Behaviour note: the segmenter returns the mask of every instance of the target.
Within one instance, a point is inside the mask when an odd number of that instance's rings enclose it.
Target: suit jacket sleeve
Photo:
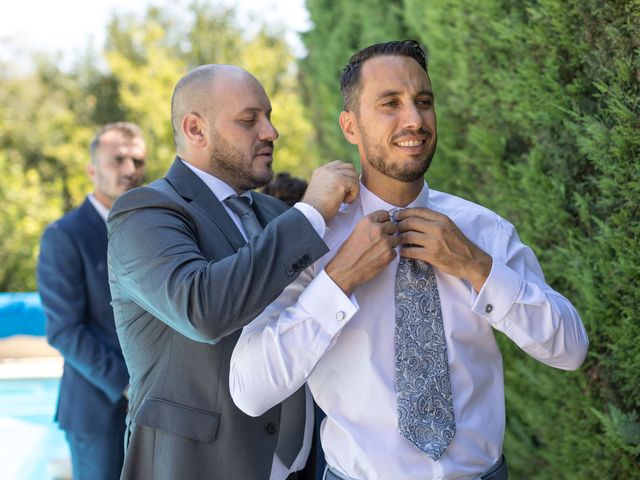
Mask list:
[[[214,343],[245,326],[282,292],[305,268],[327,252],[327,247],[301,212],[296,209],[289,209],[269,223],[263,232],[237,251],[232,248],[224,234],[212,220],[205,231],[197,231],[204,226],[194,221],[190,212],[163,192],[148,188],[130,192],[119,200],[112,210],[109,220],[109,267],[111,278],[135,303],[180,333],[195,341]]]
[[[37,268],[38,288],[47,318],[46,332],[49,343],[61,353],[67,363],[79,372],[89,381],[105,393],[111,402],[115,403],[121,399],[129,378],[125,363],[121,354],[99,340],[89,327],[88,308],[86,297],[86,284],[85,273],[75,239],[61,228],[57,222],[45,229],[41,242],[41,250]]]

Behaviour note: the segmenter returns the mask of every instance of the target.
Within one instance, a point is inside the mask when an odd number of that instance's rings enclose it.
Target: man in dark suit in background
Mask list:
[[[70,448],[74,480],[110,480],[119,478],[123,460],[125,419],[127,405],[126,394],[129,378],[115,329],[107,269],[107,238],[106,219],[113,202],[124,192],[140,185],[145,177],[146,147],[139,127],[133,123],[120,122],[106,125],[97,133],[90,146],[91,161],[88,171],[95,188],[82,205],[48,226],[42,237],[40,255],[37,268],[38,287],[47,319],[46,330],[48,342],[64,356],[64,371],[61,382],[56,418],[65,433]]]
[[[328,251],[322,237],[326,225],[343,201],[349,202],[358,192],[357,174],[351,165],[335,161],[315,171],[302,202],[289,209],[279,200],[251,190],[271,181],[274,143],[279,134],[270,121],[271,104],[259,81],[243,69],[227,65],[201,65],[179,81],[173,93],[171,115],[178,156],[163,180],[125,194],[116,203],[109,216],[109,273],[117,331],[131,376],[131,390],[123,479],[150,479],[281,480],[298,478],[310,450],[313,404],[304,387],[258,418],[251,418],[236,407],[229,394],[229,359],[241,330],[307,267]]]

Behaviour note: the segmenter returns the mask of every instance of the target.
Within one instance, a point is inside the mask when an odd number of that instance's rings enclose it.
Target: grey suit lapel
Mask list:
[[[191,202],[191,205],[198,209],[214,222],[226,237],[236,251],[246,243],[242,235],[222,205],[208,187],[187,167],[182,162],[177,156],[175,161],[167,173],[166,179],[182,197]]]

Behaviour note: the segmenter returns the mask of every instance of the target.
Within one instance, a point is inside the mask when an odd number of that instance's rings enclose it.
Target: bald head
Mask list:
[[[201,170],[215,176],[229,185],[239,193],[262,186],[270,181],[273,175],[272,167],[274,143],[279,134],[271,122],[271,103],[261,83],[253,76],[241,68],[229,65],[205,65],[195,69],[179,81],[174,90],[172,101],[172,122],[178,156],[184,161]]]
[[[239,67],[231,65],[210,64],[197,67],[179,80],[174,89],[171,102],[171,116],[174,139],[179,154],[183,145],[182,122],[185,116],[190,113],[195,113],[203,117],[215,119],[219,105],[220,93],[225,91],[225,86],[241,81],[251,81],[260,84],[251,74]]]

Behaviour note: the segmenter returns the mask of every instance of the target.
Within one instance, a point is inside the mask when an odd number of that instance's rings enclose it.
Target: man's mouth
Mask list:
[[[397,145],[401,147],[417,147],[422,146],[425,142],[425,140],[421,139],[419,140],[407,140],[396,142]]]
[[[274,146],[271,142],[260,142],[262,143],[255,151],[255,157],[260,156],[267,157],[271,158],[273,156]]]
[[[393,141],[394,145],[399,148],[405,153],[409,155],[422,155],[427,147],[427,138],[423,137],[415,137],[409,138],[405,137],[405,138]]]

